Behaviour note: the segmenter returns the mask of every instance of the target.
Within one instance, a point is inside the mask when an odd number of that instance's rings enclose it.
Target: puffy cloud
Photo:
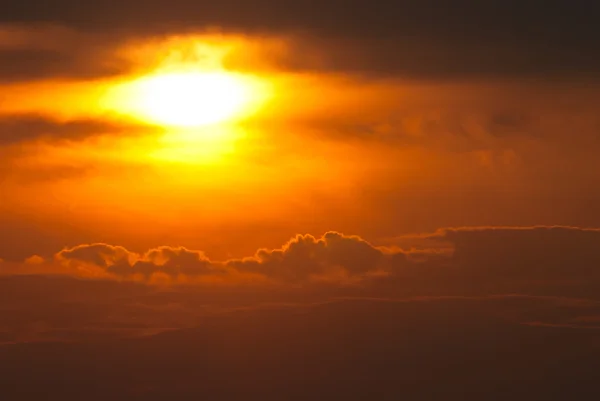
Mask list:
[[[183,247],[170,247],[164,246],[152,249],[143,254],[134,253],[123,247],[99,243],[79,246],[61,251],[54,257],[58,262],[76,269],[90,267],[105,274],[124,278],[138,276],[149,278],[157,274],[175,278],[193,278],[199,276],[227,276],[234,280],[245,274],[257,275],[278,281],[295,282],[330,276],[356,277],[384,268],[385,253],[357,236],[345,236],[336,232],[328,232],[318,239],[310,235],[299,235],[280,248],[271,250],[261,249],[253,257],[222,262],[212,261],[201,252],[187,249]]]
[[[64,261],[68,263],[75,262],[81,262],[94,265],[106,269],[116,264],[124,262],[128,264],[135,261],[136,255],[130,252],[125,248],[120,246],[116,246],[100,243],[86,245],[81,245],[63,250],[56,255],[56,259],[60,261]]]
[[[38,255],[33,255],[25,260],[25,263],[28,264],[39,265],[45,263],[45,259]],[[1,263],[1,258],[0,261]]]
[[[341,269],[342,273],[352,276],[364,274],[382,267],[383,255],[382,251],[357,236],[348,236],[335,232],[328,232],[318,239],[310,235],[298,235],[281,248],[272,250],[262,249],[258,251],[254,257],[245,259],[228,261],[227,265],[243,271],[251,271],[264,274],[270,277],[282,278],[286,280],[304,280],[314,276],[325,276]]]
[[[175,277],[180,274],[192,276],[196,275],[212,273],[216,271],[210,261],[200,252],[188,250],[182,247],[177,248],[163,247],[153,249],[142,255],[130,251],[123,247],[97,243],[98,244],[81,245],[76,247],[63,250],[56,255],[56,260],[73,267],[84,266],[99,268],[108,274],[112,274],[121,277],[127,277],[137,275],[148,277],[156,273],[160,273]]]
[[[173,248],[163,246],[149,251],[140,259],[128,266],[121,264],[110,267],[108,271],[118,275],[141,274],[148,277],[156,273],[161,273],[170,276],[177,276],[182,275],[190,277],[202,275],[221,274],[224,272],[222,268],[209,260],[202,252],[189,250],[183,247]]]
[[[165,275],[173,278],[181,275],[191,277],[203,275],[220,274],[224,271],[221,266],[210,261],[202,252],[189,250],[182,247],[174,248],[164,246],[150,250],[143,255],[132,252],[123,247],[99,243],[94,244],[82,245],[64,250],[55,255],[56,261],[76,269],[86,269],[92,268],[95,273],[101,272],[105,275],[126,278],[132,278],[139,276],[149,279],[154,275]]]
[[[100,243],[95,244],[81,245],[71,248],[64,249],[55,255],[55,260],[61,265],[68,267],[78,274],[98,276],[105,276],[112,270],[118,270],[123,266],[129,266],[137,260],[138,256],[134,253],[129,252],[126,248],[120,246],[116,246]]]

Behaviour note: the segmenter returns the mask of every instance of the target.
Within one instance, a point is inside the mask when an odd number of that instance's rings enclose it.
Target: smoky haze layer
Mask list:
[[[288,400],[371,399],[466,400],[556,400],[568,398],[585,399],[599,395],[595,383],[598,364],[597,330],[520,325],[495,316],[503,306],[460,300],[401,303],[358,300],[323,304],[300,309],[245,311],[207,318],[196,328],[170,332],[133,340],[106,340],[83,343],[41,343],[0,347],[3,392],[12,399],[33,400],[48,394],[63,400],[89,399],[144,400],[215,398],[226,400]]]
[[[208,398],[226,400],[384,400],[405,398],[419,400],[537,400],[596,399],[599,394],[596,384],[600,353],[599,230],[553,226],[531,227],[475,227],[449,228],[426,234],[396,237],[397,246],[378,247],[359,237],[330,232],[320,237],[298,235],[280,248],[259,250],[253,257],[216,262],[200,252],[180,247],[159,247],[140,254],[119,246],[92,244],[63,249],[51,258],[34,255],[23,262],[0,262],[0,385],[9,400],[59,399],[64,400],[151,400]]]

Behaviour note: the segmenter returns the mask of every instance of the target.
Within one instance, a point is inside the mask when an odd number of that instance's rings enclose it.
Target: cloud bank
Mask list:
[[[447,228],[431,234],[403,237],[404,249],[394,246],[378,247],[356,236],[349,236],[336,232],[329,232],[320,237],[300,234],[278,249],[260,249],[251,257],[218,261],[212,260],[200,251],[177,247],[162,246],[143,253],[132,252],[124,247],[98,243],[81,245],[65,249],[46,259],[37,256],[30,258],[28,264],[21,267],[24,274],[32,264],[39,273],[44,265],[48,272],[58,271],[76,276],[167,284],[214,283],[228,284],[287,285],[312,284],[381,286],[385,288],[414,288],[422,290],[473,291],[494,291],[560,289],[565,291],[585,289],[584,293],[600,285],[600,230],[571,227],[497,227]],[[419,245],[411,248],[405,248],[411,241]],[[19,272],[19,268],[12,268],[11,273]]]

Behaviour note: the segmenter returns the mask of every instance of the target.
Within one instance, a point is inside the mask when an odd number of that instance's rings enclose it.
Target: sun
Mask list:
[[[217,123],[227,120],[242,112],[244,107],[250,100],[250,93],[242,81],[233,75],[222,73],[202,73],[189,72],[185,73],[173,73],[141,79],[138,83],[138,104],[139,112],[150,121],[164,125],[180,127],[194,127]]]
[[[133,81],[126,83],[117,96],[116,108],[120,111],[150,123],[167,127],[186,128],[200,127],[235,120],[251,113],[261,97],[261,92],[250,78],[229,72],[219,71],[212,72],[186,71],[155,74],[141,77]]]
[[[250,99],[248,91],[244,84],[234,76],[223,73],[173,73],[142,79],[139,83],[139,106],[143,114],[151,120],[162,124],[181,127],[193,127],[216,123],[229,119],[241,112]]]

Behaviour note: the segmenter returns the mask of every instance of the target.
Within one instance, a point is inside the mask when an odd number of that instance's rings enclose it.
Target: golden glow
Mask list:
[[[223,125],[187,128],[181,128],[170,132],[159,138],[154,148],[147,151],[146,155],[153,160],[189,164],[208,164],[215,165],[216,163],[223,162],[225,157],[234,153],[236,142],[243,137],[243,131],[235,127],[222,124]]]
[[[24,210],[44,221],[81,224],[105,238],[114,238],[115,233],[125,239],[161,242],[166,229],[175,241],[214,241],[233,227],[236,235],[245,237],[250,234],[236,229],[241,223],[249,227],[278,226],[278,221],[296,221],[314,210],[313,200],[317,197],[323,210],[337,209],[350,194],[360,191],[359,180],[369,174],[379,160],[386,161],[391,158],[365,157],[366,148],[340,150],[340,142],[330,143],[319,136],[321,118],[335,119],[368,112],[381,97],[381,90],[364,89],[355,82],[339,82],[336,77],[294,73],[269,69],[268,60],[274,45],[263,45],[262,38],[181,37],[165,40],[161,38],[116,49],[115,59],[125,58],[132,63],[128,74],[88,80],[49,80],[5,84],[0,99],[0,113],[34,114],[56,122],[57,129],[74,130],[91,123],[89,136],[83,133],[72,140],[43,140],[20,144],[12,161],[0,153],[0,160],[10,162],[8,179],[2,178],[0,209],[10,214],[15,210]],[[46,202],[39,202],[39,193],[51,193]],[[357,157],[370,162],[356,165]],[[256,244],[251,243],[247,252],[254,252]]]

